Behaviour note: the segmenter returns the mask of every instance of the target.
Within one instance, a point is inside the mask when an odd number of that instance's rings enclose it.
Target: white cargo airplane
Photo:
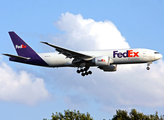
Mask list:
[[[88,71],[90,67],[95,67],[95,66],[104,71],[110,72],[112,71],[116,71],[117,69],[117,64],[130,64],[143,63],[147,63],[147,70],[151,69],[149,68],[150,64],[154,61],[158,60],[162,58],[162,55],[158,52],[153,50],[145,49],[123,49],[111,50],[113,49],[102,51],[75,51],[60,47],[46,42],[41,42],[52,47],[59,52],[49,53],[37,53],[25,42],[14,32],[9,32],[9,34],[11,38],[18,55],[4,54],[2,55],[10,56],[9,60],[12,61],[17,62],[34,65],[49,67],[77,67],[77,73],[81,73],[82,77],[83,76],[93,73],[90,71]]]

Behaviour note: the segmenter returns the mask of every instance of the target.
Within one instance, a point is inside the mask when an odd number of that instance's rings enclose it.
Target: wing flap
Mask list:
[[[50,44],[47,42],[40,42],[43,43],[52,47],[56,49],[55,50],[59,52],[59,54],[62,54],[66,56],[66,58],[74,58],[88,60],[90,60],[94,57],[92,56],[91,56],[77,52],[67,49],[54,45]]]
[[[25,60],[29,60],[30,58],[19,56],[14,55],[10,54],[2,54],[9,57],[12,57],[18,59]]]

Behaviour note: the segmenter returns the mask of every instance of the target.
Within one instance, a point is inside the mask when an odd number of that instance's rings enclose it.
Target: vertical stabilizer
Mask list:
[[[15,48],[17,52],[18,56],[7,54],[3,54],[10,57],[10,61],[20,62],[23,63],[35,65],[44,66],[48,66],[48,65],[34,50],[24,41],[14,32],[13,31],[9,32],[9,34],[11,38]]]
[[[9,34],[11,38],[13,43],[18,55],[21,56],[26,57],[30,57],[31,55],[38,54],[24,41],[14,32],[9,32]]]

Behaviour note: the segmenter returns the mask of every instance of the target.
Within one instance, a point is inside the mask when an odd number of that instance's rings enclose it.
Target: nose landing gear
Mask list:
[[[152,62],[148,62],[147,64],[147,68],[145,69],[150,70],[150,66],[149,68],[150,64],[152,64]]]
[[[93,71],[88,71],[89,67],[85,67],[83,70],[81,67],[80,71],[78,68],[77,73],[79,74],[80,72],[82,76],[89,75],[90,74],[91,76],[92,72]]]
[[[149,66],[145,69],[150,70],[150,67]]]

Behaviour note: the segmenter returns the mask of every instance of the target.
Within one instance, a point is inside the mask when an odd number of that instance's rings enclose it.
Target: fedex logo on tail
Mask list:
[[[23,45],[18,46],[20,45],[16,45],[15,48],[17,49],[26,48],[26,45],[21,44]]]
[[[123,52],[113,51],[113,58],[117,58],[116,57],[120,58],[125,57],[123,58],[132,57],[139,57],[138,53],[139,55],[139,52],[133,52],[133,50],[126,50],[128,51],[121,53]]]

